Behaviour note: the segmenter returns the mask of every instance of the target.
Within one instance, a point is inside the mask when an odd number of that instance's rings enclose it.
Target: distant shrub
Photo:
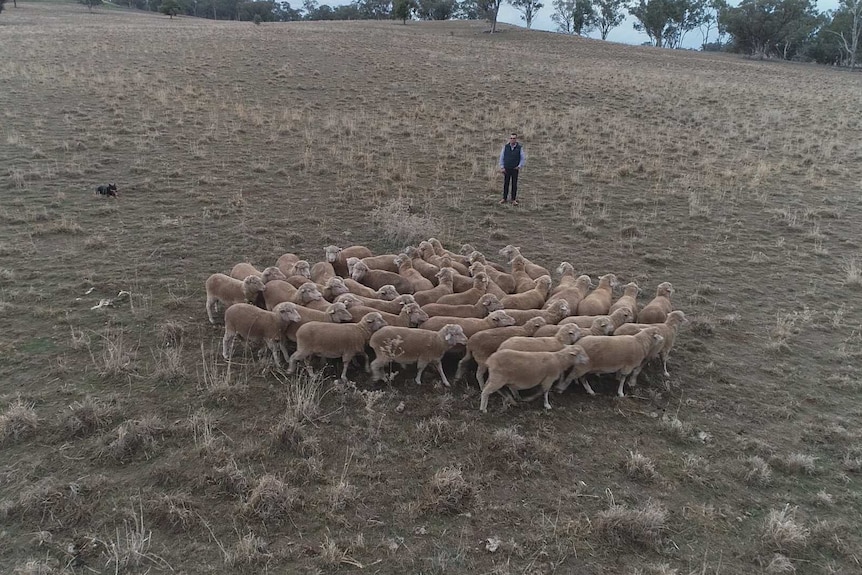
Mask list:
[[[260,25],[262,22],[263,21],[261,15],[259,14],[255,14],[253,20],[254,24],[256,25]]]
[[[404,198],[397,198],[377,206],[371,213],[372,221],[381,231],[385,239],[399,245],[414,243],[430,237],[443,235],[439,222],[427,215],[420,213],[414,213],[414,210]]]

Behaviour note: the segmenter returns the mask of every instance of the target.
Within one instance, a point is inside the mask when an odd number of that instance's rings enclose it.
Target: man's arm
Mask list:
[[[501,150],[499,157],[499,168],[502,169],[504,168],[504,163],[505,145],[504,145]]]
[[[526,160],[526,155],[522,145],[520,152],[520,159],[518,167],[519,170],[524,167]]]

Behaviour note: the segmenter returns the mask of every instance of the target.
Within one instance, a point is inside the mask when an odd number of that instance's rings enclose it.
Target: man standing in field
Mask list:
[[[511,197],[512,205],[518,205],[517,194],[517,188],[519,171],[523,168],[526,158],[523,148],[518,141],[518,137],[516,133],[511,133],[509,137],[508,143],[504,145],[501,151],[499,159],[499,168],[504,175],[503,196],[499,204],[504,204],[508,201],[510,185],[511,182]]]

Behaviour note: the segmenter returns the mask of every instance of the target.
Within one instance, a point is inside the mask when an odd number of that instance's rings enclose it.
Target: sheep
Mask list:
[[[291,301],[296,304],[308,307],[308,303],[324,299],[316,284],[312,282],[306,282],[298,288],[296,293]]]
[[[288,277],[293,274],[294,265],[300,260],[300,257],[292,253],[285,253],[278,258],[275,265]]]
[[[277,366],[281,367],[282,363],[279,352],[283,355],[286,362],[290,356],[285,345],[286,331],[291,323],[301,321],[301,317],[294,304],[287,302],[278,304],[272,311],[263,310],[250,304],[238,303],[231,306],[225,311],[225,331],[222,344],[222,355],[228,361],[231,356],[236,335],[240,335],[247,340],[263,339],[269,348]]]
[[[540,392],[526,399],[529,400],[543,394],[545,410],[551,409],[548,397],[552,384],[568,370],[588,364],[589,358],[580,345],[574,344],[555,352],[525,352],[513,350],[499,350],[487,359],[488,378],[482,390],[480,408],[483,413],[487,412],[488,397],[505,386],[513,390],[533,388],[540,385]]]
[[[563,261],[558,267],[556,271],[560,276],[559,284],[552,290],[551,295],[553,295],[560,291],[571,287],[575,287],[577,283],[577,276],[575,275],[573,266],[569,262]]]
[[[409,281],[413,285],[414,292],[426,290],[434,288],[434,284],[413,267],[412,260],[405,254],[401,254],[396,257],[394,261],[397,266],[397,273]]]
[[[493,312],[484,318],[467,318],[440,316],[430,318],[419,326],[420,329],[435,331],[450,323],[460,325],[463,329],[465,334],[468,338],[478,332],[487,329],[514,325],[515,320],[503,311],[499,310]]]
[[[462,293],[473,288],[473,282],[475,274],[473,276],[467,275],[463,275],[453,268],[454,273],[453,276],[453,289],[455,293]],[[443,267],[448,267],[448,263]]]
[[[519,336],[510,338],[503,342],[498,349],[501,350],[507,349],[531,352],[539,352],[543,351],[548,352],[557,351],[568,345],[576,343],[583,335],[580,328],[576,325],[571,324],[557,327],[557,331],[554,336],[546,337],[529,337]]]
[[[441,268],[422,259],[420,252],[415,246],[409,246],[402,252],[410,257],[414,267],[418,271],[427,279],[433,283],[436,281],[436,277]]]
[[[533,280],[525,270],[526,260],[521,256],[517,256],[510,262],[511,270],[511,274],[514,279],[516,285],[514,293],[520,293],[535,288],[535,280]]]
[[[666,321],[668,315],[673,309],[670,298],[674,291],[670,282],[664,282],[658,285],[656,297],[647,304],[638,314],[637,319],[640,323],[656,324]]]
[[[508,295],[500,299],[506,309],[519,309],[523,310],[536,309],[541,309],[545,302],[551,287],[551,277],[546,275],[537,279],[535,288],[524,292]]]
[[[337,276],[334,266],[328,262],[316,262],[311,268],[310,272],[312,281],[323,286],[330,278]]]
[[[459,273],[466,276],[468,272],[467,266],[456,260],[450,255],[437,255],[432,245],[428,241],[424,241],[419,244],[418,250],[422,259],[439,267],[453,267]]]
[[[344,303],[336,302],[328,306],[325,311],[321,311],[301,306],[296,306],[297,311],[301,317],[300,323],[293,323],[288,326],[285,335],[291,341],[296,342],[296,334],[300,326],[307,323],[312,322],[345,323],[352,323],[353,319]]]
[[[266,292],[266,286],[259,276],[252,275],[248,276],[241,281],[220,273],[216,273],[209,276],[205,282],[206,296],[206,310],[210,323],[215,324],[215,319],[214,315],[217,308],[217,303],[220,302],[227,308],[236,303],[253,303],[257,301],[258,294]]]
[[[474,305],[460,305],[433,303],[423,306],[422,309],[430,316],[468,317],[483,318],[490,314],[490,313],[504,308],[498,298],[492,294],[484,294]]]
[[[325,257],[325,261],[333,265],[337,275],[344,277],[350,275],[347,264],[347,259],[352,257],[359,258],[372,257],[373,253],[366,246],[351,246],[346,248],[342,248],[332,245],[324,247]]]
[[[556,325],[550,325],[544,326],[537,331],[533,336],[540,337],[549,337],[554,336],[559,328],[566,325],[577,325],[582,331],[583,335],[608,336],[612,334],[614,330],[614,324],[610,316],[595,316],[592,322],[586,328],[575,322],[567,322],[563,321]]]
[[[303,324],[296,333],[297,350],[290,356],[287,374],[294,374],[297,361],[302,360],[314,355],[326,358],[341,358],[343,362],[343,368],[340,380],[347,381],[347,369],[352,359],[357,355],[364,355],[366,372],[370,370],[369,359],[365,349],[368,342],[373,333],[387,325],[380,313],[374,312],[363,317],[359,323],[329,324],[321,322],[312,322]]]
[[[353,294],[343,294],[335,299],[344,303],[349,307],[357,305],[374,308],[375,310],[392,314],[399,314],[404,304],[411,303],[416,303],[412,295],[408,294],[400,295],[390,301],[385,301],[372,298],[367,298]]]
[[[524,257],[521,253],[519,248],[510,244],[500,250],[499,254],[507,258],[510,264],[518,255],[525,260],[525,270],[531,279],[537,279],[544,275],[551,275],[549,271],[545,268],[532,262]]]
[[[395,254],[385,254],[381,255],[362,258],[360,260],[371,269],[380,269],[394,273],[398,273],[399,269],[395,262],[397,255]],[[349,260],[348,262],[348,272],[352,271]]]
[[[281,280],[285,280],[286,276],[278,267],[272,266],[265,268],[262,272],[258,270],[252,265],[248,263],[237,263],[232,269],[229,275],[235,279],[241,280],[250,275],[260,276],[265,284],[274,279]]]
[[[468,340],[461,327],[454,324],[447,324],[435,332],[392,326],[382,328],[371,336],[369,343],[376,355],[371,364],[373,381],[383,379],[381,368],[393,361],[403,365],[417,363],[416,385],[421,384],[421,376],[428,364],[435,364],[444,387],[451,387],[442,367],[442,358],[448,350],[457,345],[466,345]]]
[[[488,262],[483,254],[477,251],[473,251],[469,256],[469,260],[471,264],[478,262],[484,265],[486,273],[488,273],[490,279],[494,282],[506,293],[513,293],[515,290],[515,280],[513,276],[500,269],[502,267],[492,262]]]
[[[491,278],[487,271],[487,267],[480,262],[474,262],[469,268],[470,275],[474,277],[480,273],[485,273],[489,278],[487,293],[491,293],[500,298],[509,295],[497,285]]]
[[[298,288],[304,283],[311,279],[311,265],[305,260],[299,260],[295,265],[292,274],[287,274],[287,281]]]
[[[277,304],[284,302],[292,302],[298,289],[286,281],[282,280],[272,280],[266,284],[266,290],[263,294],[266,309],[272,311]]]
[[[605,315],[609,312],[612,300],[612,294],[613,286],[616,282],[616,276],[611,273],[601,277],[598,286],[578,304],[577,315],[585,316],[592,315]]]
[[[640,289],[635,282],[630,282],[623,287],[624,292],[610,308],[609,313],[612,313],[618,309],[627,308],[632,312],[632,321],[637,318],[638,312],[637,296],[640,292]]]
[[[484,376],[487,371],[487,360],[499,347],[504,341],[511,337],[522,336],[531,336],[546,324],[544,318],[538,317],[529,320],[522,325],[509,326],[489,329],[478,332],[469,337],[465,355],[459,362],[455,377],[456,381],[462,378],[467,363],[472,359],[477,363],[476,377],[480,388],[485,384]]]
[[[541,317],[549,324],[556,324],[568,316],[570,309],[567,302],[563,300],[557,300],[548,307],[540,310],[539,309],[521,310],[504,308],[506,312],[514,318],[519,325],[535,317]]]
[[[371,270],[363,263],[360,261],[354,265],[351,275],[352,279],[374,289],[379,289],[385,285],[393,285],[400,294],[412,294],[415,290],[409,280],[397,274],[383,270]]]
[[[402,308],[399,314],[393,314],[377,310],[373,308],[360,305],[349,305],[348,310],[355,322],[360,321],[364,316],[375,312],[380,313],[386,323],[391,326],[397,326],[411,328],[417,327],[429,319],[428,314],[421,309],[416,303],[405,303]]]
[[[348,277],[343,278],[344,285],[348,288],[349,292],[361,297],[378,299],[390,301],[399,296],[397,291],[393,285],[385,285],[376,290],[370,288]]]
[[[656,328],[665,340],[658,353],[661,357],[663,368],[663,376],[670,377],[667,367],[667,360],[670,352],[674,345],[676,336],[680,325],[687,322],[685,315],[681,310],[676,310],[669,313],[666,321],[662,324],[632,323],[628,323],[621,326],[614,331],[614,335],[633,335],[647,328]]]
[[[616,374],[619,383],[617,393],[618,397],[624,397],[624,386],[627,381],[633,386],[645,360],[663,345],[664,339],[655,327],[641,331],[635,335],[623,335],[610,337],[596,336],[587,336],[580,339],[577,344],[582,347],[589,358],[587,362],[571,372],[556,388],[559,392],[565,390],[573,380],[579,379],[587,393],[591,396],[595,394],[584,376],[588,374]]]
[[[489,280],[487,274],[481,273],[472,279],[473,287],[466,291],[442,296],[438,299],[436,303],[441,304],[464,305],[471,305],[476,303],[481,297],[487,293],[487,288]]]
[[[561,300],[568,302],[571,313],[575,313],[580,303],[587,294],[592,286],[592,281],[588,275],[581,275],[572,283],[568,283],[562,286],[558,286],[552,292],[545,305],[546,308],[554,301]]]
[[[334,302],[336,298],[340,295],[349,293],[349,290],[346,286],[342,278],[337,276],[334,276],[327,281],[325,286],[320,291],[326,301],[330,302]]]
[[[612,324],[612,329],[611,334],[617,328],[625,323],[633,321],[634,317],[630,309],[626,308],[621,308],[608,315],[586,316],[572,316],[562,319],[559,324],[563,324],[574,323],[578,325],[582,328],[590,328],[594,320],[599,317],[608,317]]]
[[[454,270],[451,268],[441,268],[437,275],[438,285],[431,289],[427,290],[418,291],[413,294],[415,300],[420,306],[432,303],[436,303],[438,299],[444,295],[448,295],[454,293],[453,286],[453,278]]]
[[[443,247],[441,242],[437,239],[432,237],[427,240],[434,250],[434,251],[438,256],[449,257],[453,260],[458,262],[465,266],[469,265],[468,257],[464,254],[459,253],[457,254],[448,250]]]

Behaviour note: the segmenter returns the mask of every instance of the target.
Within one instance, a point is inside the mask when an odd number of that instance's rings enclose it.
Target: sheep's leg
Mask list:
[[[505,385],[505,381],[501,381],[490,378],[488,382],[482,390],[480,406],[480,411],[486,414],[487,410],[488,399],[491,394],[501,389]]]
[[[371,362],[372,378],[373,381],[378,381],[384,379],[380,369],[389,362],[386,359],[380,356],[378,356]]]
[[[485,376],[488,370],[486,366],[481,365],[477,365],[476,378],[478,382],[480,390],[481,390],[485,383]]]
[[[416,376],[414,381],[417,385],[421,385],[421,377],[428,363],[418,359],[416,368],[417,370]]]
[[[343,363],[343,368],[340,379],[343,381],[347,381],[347,371],[350,364],[355,354],[351,352],[343,353],[342,359]],[[366,361],[368,359],[366,355]]]
[[[620,397],[625,397],[624,390],[624,386],[629,374],[618,371],[617,378],[619,382],[617,394]]]
[[[451,387],[450,383],[446,377],[442,364],[441,360],[439,359],[435,361],[435,363],[438,371],[440,375],[442,381],[445,387]]]
[[[628,384],[630,388],[636,386],[637,380],[638,377],[643,368],[643,363],[642,365],[634,369],[629,376],[628,380]]]
[[[216,298],[208,297],[206,301],[206,309],[209,320],[211,324],[216,324],[214,315],[217,309],[217,303]]]
[[[665,352],[663,350],[660,354],[662,360],[664,373],[662,374],[666,377],[670,377],[670,375],[667,368],[667,362],[669,354],[669,352]]]
[[[235,340],[236,334],[226,331],[223,338],[222,353],[224,360],[230,360],[233,350],[233,345]]]
[[[581,376],[580,381],[586,392],[591,396],[595,396],[596,394],[595,393],[589,384],[586,378],[587,377],[582,377]]]
[[[282,364],[281,361],[279,345],[275,341],[271,340],[267,340],[266,343],[272,354],[276,367],[281,368]]]
[[[289,365],[287,371],[288,374],[293,374],[295,371],[296,361],[303,360],[309,355],[299,350],[299,349],[291,355],[289,359]]]
[[[288,350],[286,345],[285,344],[284,340],[280,340],[278,344],[279,347],[285,361],[289,361],[290,356],[290,352]]]
[[[544,405],[543,405],[545,410],[551,410],[552,408],[549,402],[549,395],[551,387],[550,383],[546,386],[543,386],[544,401]]]
[[[469,349],[467,349],[465,357],[460,360],[458,364],[456,372],[454,378],[457,381],[462,379],[468,360],[472,359],[472,355]]]

